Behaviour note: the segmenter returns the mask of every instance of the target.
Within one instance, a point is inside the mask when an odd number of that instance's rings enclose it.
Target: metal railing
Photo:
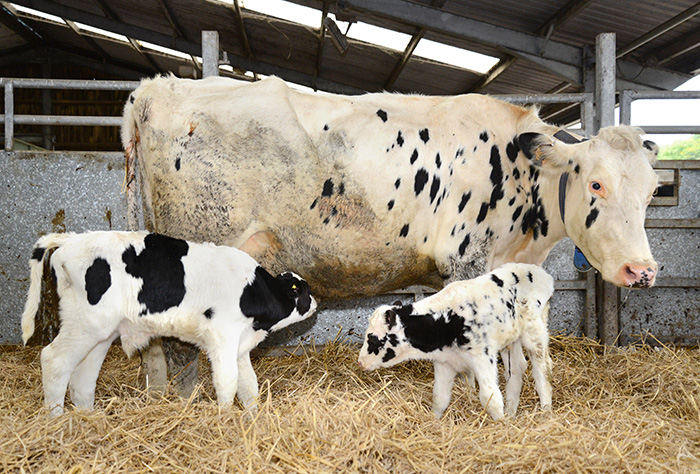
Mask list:
[[[122,116],[105,117],[101,116],[77,116],[55,115],[14,115],[14,88],[44,89],[81,90],[107,90],[130,91],[136,89],[140,83],[139,81],[114,81],[80,80],[34,79],[0,78],[0,84],[3,88],[5,102],[4,113],[0,118],[4,123],[5,141],[5,151],[11,151],[14,147],[14,125],[57,125],[80,126],[120,126],[122,122]]]
[[[620,102],[620,124],[631,125],[631,105],[634,100],[641,99],[700,99],[700,91],[647,91],[625,90],[619,92]],[[647,134],[700,134],[700,125],[690,126],[665,126],[639,125]]]

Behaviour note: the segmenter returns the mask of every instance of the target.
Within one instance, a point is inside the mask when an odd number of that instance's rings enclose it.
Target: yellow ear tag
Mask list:
[[[292,289],[294,290],[298,288],[297,287],[296,284],[293,284],[291,288]]]

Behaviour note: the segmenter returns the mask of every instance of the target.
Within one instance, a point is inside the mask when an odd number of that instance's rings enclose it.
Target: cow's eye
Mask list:
[[[592,193],[601,196],[601,197],[605,197],[605,190],[603,186],[600,182],[594,180],[589,183],[589,188]]]

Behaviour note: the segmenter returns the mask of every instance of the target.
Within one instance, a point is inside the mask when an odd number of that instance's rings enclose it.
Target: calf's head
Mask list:
[[[650,250],[644,227],[646,209],[658,184],[657,176],[652,167],[659,149],[654,142],[641,140],[641,130],[626,126],[603,128],[593,139],[577,143],[565,143],[540,135],[528,134],[521,146],[526,153],[541,161],[543,167],[562,173],[568,173],[568,182],[564,192],[564,224],[567,234],[580,249],[605,280],[622,287],[651,287],[654,283],[657,267]]]
[[[358,362],[363,370],[374,370],[380,367],[387,367],[392,366],[409,358],[406,341],[402,324],[393,306],[383,305],[376,309],[370,319],[363,344],[360,352]]]
[[[317,307],[317,303],[310,293],[310,287],[308,283],[297,274],[290,272],[285,272],[276,277],[282,290],[293,304],[293,308],[289,316],[283,319],[274,325],[271,330],[277,330],[297,322],[308,318],[314,313]]]

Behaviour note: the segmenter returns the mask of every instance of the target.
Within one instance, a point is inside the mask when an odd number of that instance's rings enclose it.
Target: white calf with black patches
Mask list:
[[[552,391],[550,382],[551,364],[547,324],[549,300],[554,290],[552,277],[536,265],[508,263],[489,273],[472,280],[453,282],[434,295],[410,305],[384,305],[375,310],[370,320],[365,339],[359,355],[359,365],[366,370],[389,367],[409,359],[431,360],[434,365],[433,412],[439,419],[448,406],[455,377],[458,373],[472,371],[479,385],[479,397],[482,405],[495,421],[504,416],[503,397],[498,386],[497,360],[499,352],[504,362],[506,381],[506,397],[505,412],[512,417],[516,412],[527,363],[523,354],[524,348],[532,364],[532,372],[541,405],[545,409],[552,405]]]
[[[315,311],[316,303],[305,280],[290,272],[273,277],[245,253],[235,248],[196,243],[143,232],[92,232],[83,234],[49,234],[37,240],[30,264],[31,276],[28,298],[22,318],[23,339],[26,343],[34,331],[34,320],[41,295],[43,261],[49,250],[56,249],[50,260],[56,279],[61,326],[58,335],[41,353],[42,375],[46,407],[54,414],[62,413],[67,385],[75,407],[93,408],[96,381],[104,358],[113,341],[120,336],[122,347],[129,357],[157,336],[175,337],[198,346],[206,352],[211,362],[213,381],[219,404],[226,405],[232,402],[236,394],[244,407],[253,411],[257,405],[258,385],[249,354],[269,333],[309,317]]]

